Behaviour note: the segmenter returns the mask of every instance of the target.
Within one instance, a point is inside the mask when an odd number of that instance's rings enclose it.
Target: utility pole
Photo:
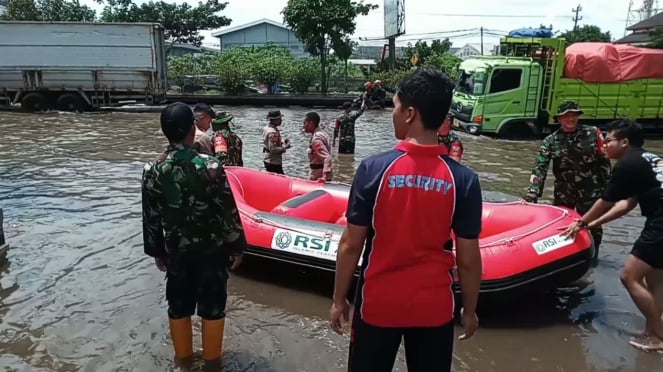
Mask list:
[[[396,69],[396,47],[395,42],[396,38],[397,37],[393,36],[388,38],[388,45],[389,61],[388,65],[390,71]]]
[[[481,51],[481,55],[484,55],[484,29],[482,26],[480,29],[480,35],[481,35],[480,39]]]
[[[576,31],[577,31],[578,25],[578,21],[579,21],[583,19],[582,16],[579,16],[579,12],[583,11],[582,10],[582,8],[580,4],[575,8],[571,11],[575,14],[573,18],[572,19],[574,23],[574,27],[573,30]]]

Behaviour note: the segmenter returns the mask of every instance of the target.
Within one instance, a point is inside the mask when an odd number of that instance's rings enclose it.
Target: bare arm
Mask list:
[[[478,239],[472,239],[456,238],[456,256],[458,273],[462,294],[463,307],[465,312],[475,313],[477,306],[482,274],[482,263]]]
[[[368,227],[359,226],[348,223],[348,224],[341,237],[336,262],[336,270],[334,292],[333,298],[334,302],[340,303],[345,301],[351,285],[353,277],[361,255],[368,232]]]
[[[590,223],[588,225],[589,228],[595,228],[619,218],[625,215],[633,209],[637,205],[638,201],[637,197],[631,197],[631,198],[617,202],[605,213],[601,216],[594,220]]]

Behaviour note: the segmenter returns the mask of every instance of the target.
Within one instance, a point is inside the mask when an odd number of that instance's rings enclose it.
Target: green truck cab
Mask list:
[[[599,127],[617,118],[626,117],[637,120],[646,128],[658,128],[663,126],[663,79],[643,79],[610,83],[591,83],[563,77],[565,60],[566,41],[561,38],[536,38],[506,37],[501,40],[499,56],[479,56],[463,61],[459,66],[460,75],[455,87],[451,110],[455,116],[454,127],[475,134],[491,134],[506,138],[537,136],[549,133],[558,126],[553,118],[556,109],[563,100],[575,100],[584,112],[581,122]]]

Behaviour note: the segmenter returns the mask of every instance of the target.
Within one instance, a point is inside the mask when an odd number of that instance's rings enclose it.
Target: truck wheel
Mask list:
[[[68,93],[60,96],[57,100],[56,106],[58,110],[70,112],[82,112],[86,111],[87,107],[87,103],[77,94],[72,93]]]
[[[34,92],[30,92],[24,96],[21,100],[21,110],[28,112],[37,112],[46,111],[48,108],[48,102],[47,98],[43,95],[39,93]]]
[[[524,122],[511,122],[503,125],[500,129],[498,133],[498,137],[503,139],[516,140],[531,139],[534,134],[529,126]]]

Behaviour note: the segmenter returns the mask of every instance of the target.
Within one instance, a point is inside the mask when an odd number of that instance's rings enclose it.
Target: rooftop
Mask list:
[[[634,31],[650,29],[659,27],[663,27],[663,12],[660,13],[628,27],[627,26],[627,30]]]
[[[213,37],[217,37],[237,31],[265,23],[278,27],[285,28],[283,29],[288,29],[285,24],[265,18],[261,19],[244,24],[216,31],[211,34]]]

